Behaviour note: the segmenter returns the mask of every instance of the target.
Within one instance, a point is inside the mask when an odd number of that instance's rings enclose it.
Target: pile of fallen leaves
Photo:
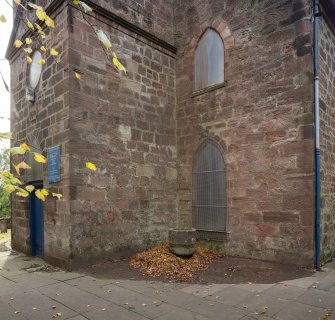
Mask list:
[[[132,267],[140,269],[143,275],[154,277],[163,277],[171,280],[184,281],[190,280],[193,276],[194,272],[201,270],[207,269],[213,261],[220,257],[220,255],[204,248],[197,247],[192,257],[185,259],[178,257],[171,253],[167,244],[163,244],[146,251],[137,254],[132,257],[129,262]]]

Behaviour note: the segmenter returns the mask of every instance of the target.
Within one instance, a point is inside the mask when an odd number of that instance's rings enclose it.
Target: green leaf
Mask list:
[[[5,16],[3,15],[1,15],[0,18],[0,22],[5,23],[7,22],[7,20]]]
[[[16,190],[16,187],[10,184],[5,184],[3,188],[6,192],[10,194],[11,193]]]
[[[12,138],[12,134],[9,132],[0,132],[0,139],[10,139]]]
[[[23,155],[27,152],[26,151],[23,147],[14,147],[10,149],[11,156],[12,155]]]
[[[30,48],[25,48],[24,51],[29,54],[31,54],[33,50]]]

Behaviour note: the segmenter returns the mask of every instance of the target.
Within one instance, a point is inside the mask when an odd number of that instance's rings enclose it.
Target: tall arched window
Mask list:
[[[200,147],[194,162],[193,169],[193,191],[192,196],[193,222],[194,228],[205,233],[206,234],[205,238],[213,238],[208,235],[227,231],[226,230],[227,208],[226,183],[226,178],[223,154],[220,146],[214,141],[208,138]],[[217,239],[217,236],[212,237]]]
[[[222,40],[220,36],[217,32],[212,29],[208,29],[203,35],[200,40],[196,49],[195,56],[195,90],[199,90],[212,85],[218,84],[224,82],[224,45]]]

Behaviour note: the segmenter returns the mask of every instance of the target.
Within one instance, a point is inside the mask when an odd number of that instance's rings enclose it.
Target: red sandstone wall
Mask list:
[[[109,21],[103,20],[104,23],[94,21],[110,38],[113,44],[113,48],[128,71],[127,76],[118,73],[108,60],[91,28],[74,11],[73,22],[73,31],[70,36],[70,69],[82,73],[82,80],[78,81],[73,77],[70,81],[70,172],[70,204],[72,216],[71,240],[73,257],[77,259],[88,259],[114,253],[126,254],[130,250],[144,248],[158,241],[166,240],[168,227],[175,224],[176,202],[176,150],[175,127],[175,62],[172,53],[165,53],[163,49],[122,28],[116,29],[108,26]],[[98,172],[90,172],[84,169],[84,163],[89,160],[97,164]]]
[[[223,245],[228,253],[298,263],[313,263],[314,200],[313,127],[312,94],[312,57],[310,23],[301,19],[309,14],[309,1],[223,1],[219,0],[201,1],[179,1],[175,2],[175,39],[178,48],[177,65],[177,134],[179,201],[179,212],[185,226],[191,226],[191,201],[192,197],[191,182],[192,163],[197,149],[205,137],[214,137],[220,140],[224,148],[228,185],[228,229],[231,233],[231,239]],[[199,38],[208,27],[212,27],[220,33],[225,45],[225,87],[193,97],[194,79],[194,53]]]
[[[322,243],[322,260],[325,262],[335,255],[335,197],[334,192],[335,170],[335,143],[334,139],[335,133],[335,117],[334,113],[335,103],[335,34],[322,17],[320,20],[319,56],[320,68],[320,124],[321,172],[321,203]]]
[[[12,97],[11,108],[12,130],[14,134],[15,145],[24,142],[28,142],[27,137],[32,134],[40,139],[43,153],[46,157],[46,149],[56,145],[61,145],[62,155],[61,163],[62,171],[62,181],[56,184],[48,185],[45,167],[44,186],[53,192],[64,194],[64,199],[59,201],[50,198],[45,204],[44,216],[45,222],[45,257],[50,258],[56,258],[60,260],[67,260],[70,255],[70,216],[69,207],[67,203],[69,191],[69,168],[68,164],[69,154],[69,96],[68,87],[70,75],[67,68],[68,44],[67,16],[65,11],[61,8],[54,14],[57,28],[52,37],[52,41],[48,43],[47,47],[53,47],[61,54],[61,62],[57,63],[55,59],[48,57],[42,71],[41,77],[36,90],[36,102],[32,104],[26,100],[26,91],[28,82],[29,70],[26,61],[26,55],[22,50],[18,50],[11,58],[11,81]],[[30,252],[29,209],[28,201],[13,195],[12,202],[12,242],[13,248],[26,252]]]

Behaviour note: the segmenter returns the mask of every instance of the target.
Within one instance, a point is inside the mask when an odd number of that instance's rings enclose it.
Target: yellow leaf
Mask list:
[[[20,169],[29,170],[33,169],[28,165],[28,164],[23,161],[21,162],[16,166]]]
[[[29,64],[33,63],[32,62],[32,58],[28,56],[27,55],[27,59],[26,59]]]
[[[26,38],[25,41],[27,45],[28,45],[32,43],[32,39],[30,38]]]
[[[43,46],[41,46],[40,49],[41,51],[46,52],[46,48]]]
[[[86,168],[90,169],[91,170],[96,171],[97,170],[96,165],[90,162],[86,162]]]
[[[45,197],[42,193],[41,190],[36,190],[35,193],[36,197],[41,200],[44,201],[45,201]]]
[[[19,191],[15,194],[22,197],[26,197],[29,196],[29,192],[21,188],[17,188],[18,190]]]
[[[79,4],[79,0],[73,0],[73,2],[76,6],[77,5]]]
[[[24,162],[21,162],[17,165],[16,165],[13,163],[12,163],[14,168],[18,175],[20,175],[20,169],[30,170],[32,168],[29,165]]]
[[[1,15],[0,18],[0,22],[6,23],[7,21],[6,17],[3,15]]]
[[[38,33],[42,36],[40,37],[45,38],[45,34],[40,25],[36,23],[35,22],[36,29],[37,27]]]
[[[112,46],[112,45],[106,34],[101,30],[99,29],[100,30],[95,30],[98,38],[102,43],[105,47],[107,49],[111,48]]]
[[[36,16],[37,16],[39,20],[44,21],[45,21],[46,17],[47,16],[45,11],[44,11],[39,8],[36,10]]]
[[[52,196],[57,198],[59,200],[64,196],[61,194],[56,193],[52,193]]]
[[[79,73],[75,72],[75,77],[80,80],[81,79],[81,75]]]
[[[45,64],[45,59],[42,59],[42,58],[38,60],[38,64],[42,65]]]
[[[20,40],[16,40],[14,43],[14,45],[16,48],[20,48],[23,44],[24,43]]]
[[[36,152],[34,152],[34,160],[37,162],[42,163],[46,163],[47,160],[46,159],[44,156]]]
[[[26,151],[30,151],[30,147],[25,143],[23,143],[19,146],[25,149]]]
[[[48,16],[46,16],[45,20],[45,24],[49,27],[54,28],[55,26],[54,21]]]
[[[24,51],[29,54],[33,53],[32,52],[32,49],[30,48],[25,48]]]
[[[19,146],[21,147],[14,147],[10,149],[10,151],[11,155],[23,155],[27,152],[26,151],[23,147]]]
[[[4,177],[5,178],[12,179],[13,177],[13,175],[9,172],[5,170],[6,171],[2,171],[0,172],[0,176]]]
[[[29,192],[32,192],[35,188],[33,185],[29,185],[24,188]]]
[[[4,188],[5,192],[9,193],[9,194],[13,192],[14,190],[15,192],[16,187],[10,184],[6,184],[5,186],[4,184],[3,190]]]
[[[20,168],[17,167],[19,166],[16,166],[13,162],[12,164],[17,174],[20,175]]]
[[[27,22],[26,22],[29,29],[34,30],[34,27],[32,23],[27,19]]]
[[[113,63],[118,69],[119,70],[125,72],[126,75],[127,71],[125,67],[121,64],[117,58],[117,57],[114,51],[112,54],[113,59]]]
[[[38,31],[42,31],[42,28],[39,24],[35,23],[35,25]]]
[[[59,55],[58,54],[58,53],[55,49],[51,48],[53,49],[50,49],[50,55],[55,56]]]
[[[41,189],[41,193],[45,196],[48,196],[49,194],[49,193],[46,189],[42,188],[44,189]]]

